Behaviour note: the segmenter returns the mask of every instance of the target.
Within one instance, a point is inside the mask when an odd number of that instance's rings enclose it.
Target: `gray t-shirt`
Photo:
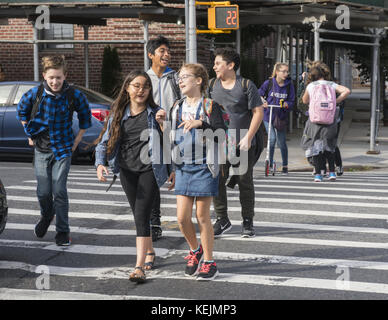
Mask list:
[[[257,88],[252,81],[248,81],[248,86],[245,95],[242,83],[242,77],[237,75],[235,84],[233,88],[229,90],[224,88],[218,78],[215,82],[212,90],[210,93],[211,98],[224,107],[229,115],[230,119],[229,129],[245,129],[249,129],[252,118],[252,109],[263,104]],[[237,130],[237,144],[240,139],[239,130]]]

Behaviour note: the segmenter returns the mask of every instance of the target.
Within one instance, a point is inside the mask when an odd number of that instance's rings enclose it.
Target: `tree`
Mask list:
[[[383,118],[384,126],[388,126],[388,101],[386,101],[386,95],[385,97],[386,87],[385,82],[388,81],[388,40],[385,36],[380,42],[380,85],[380,94],[381,100],[383,104]],[[353,61],[359,65],[358,69],[362,78],[365,82],[371,80],[372,68],[373,56],[371,47],[363,46],[356,47],[352,47],[351,53],[351,57]]]
[[[117,94],[117,90],[120,86],[121,78],[121,66],[118,53],[116,48],[111,48],[110,46],[104,47],[103,58],[101,73],[101,88],[103,93],[108,96],[113,98]]]

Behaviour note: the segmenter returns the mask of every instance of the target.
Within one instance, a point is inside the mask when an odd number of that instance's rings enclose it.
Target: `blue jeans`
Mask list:
[[[68,218],[69,204],[67,190],[67,179],[71,163],[71,157],[67,157],[60,160],[55,160],[55,156],[52,152],[48,153],[43,153],[35,150],[34,161],[35,174],[37,179],[37,196],[40,204],[41,212],[41,216],[46,219],[51,219],[56,215],[56,232],[70,232]]]
[[[269,154],[270,160],[270,165],[272,168],[273,164],[273,160],[276,141],[278,146],[280,148],[282,159],[282,165],[284,166],[288,166],[288,148],[286,142],[286,129],[282,131],[275,129],[272,124],[270,138],[270,150]],[[268,135],[268,130],[269,124],[268,122],[264,121],[264,124]]]

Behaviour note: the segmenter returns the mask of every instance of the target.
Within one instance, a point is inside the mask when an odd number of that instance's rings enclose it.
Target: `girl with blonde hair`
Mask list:
[[[185,276],[198,276],[196,280],[213,280],[218,274],[217,266],[213,259],[213,252],[214,234],[210,216],[210,206],[213,197],[218,195],[218,171],[209,161],[210,155],[208,151],[212,152],[211,148],[207,149],[200,131],[209,129],[214,132],[218,129],[226,130],[221,107],[214,101],[204,96],[208,85],[208,75],[206,69],[201,64],[186,64],[179,70],[179,87],[185,98],[177,102],[170,111],[170,119],[172,131],[172,142],[175,147],[173,154],[173,161],[175,165],[175,193],[177,197],[177,216],[179,227],[190,247],[189,255],[185,257],[186,263]],[[197,240],[195,227],[191,220],[194,202],[196,206],[196,215],[200,233],[201,245]],[[157,117],[165,119],[167,113],[163,110],[159,110]]]
[[[269,155],[270,159],[270,166],[274,171],[273,162],[276,141],[281,152],[282,160],[282,174],[288,174],[288,148],[286,142],[286,135],[289,113],[294,107],[295,91],[291,78],[289,76],[289,69],[287,64],[279,62],[275,64],[271,78],[265,81],[259,89],[259,94],[266,100],[269,105],[278,105],[282,104],[284,108],[273,108],[272,113],[272,117],[270,120],[270,110],[267,104],[264,105],[264,124],[268,133],[269,128],[269,123],[271,120],[270,147],[270,151]]]

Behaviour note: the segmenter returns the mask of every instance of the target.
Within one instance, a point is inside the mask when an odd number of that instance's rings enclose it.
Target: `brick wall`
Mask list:
[[[10,44],[0,43],[0,63],[5,70],[6,80],[12,81],[23,80],[33,80],[33,46],[29,44]],[[118,18],[116,19],[108,19],[106,27],[96,26],[89,28],[89,40],[142,40],[144,36],[142,23],[138,19]],[[149,28],[149,39],[155,38],[159,35],[163,35],[169,39],[171,43],[172,58],[171,65],[172,69],[178,69],[185,59],[185,32],[184,25],[179,26],[175,24],[159,23],[150,23]],[[71,82],[84,85],[85,77],[84,48],[82,44],[74,44],[74,49],[46,50],[40,52],[39,57],[49,54],[58,53],[65,55],[69,67],[67,79]],[[111,44],[118,49],[122,70],[125,76],[131,69],[144,69],[144,61],[143,44]],[[8,25],[0,25],[0,39],[10,39],[31,40],[33,36],[32,24],[25,19],[9,19]],[[89,80],[90,88],[100,92],[102,59],[105,44],[89,44]],[[209,50],[210,44],[208,40],[198,37],[198,62],[202,63],[209,69],[212,63]],[[80,40],[84,39],[83,27],[74,25],[74,40]]]

